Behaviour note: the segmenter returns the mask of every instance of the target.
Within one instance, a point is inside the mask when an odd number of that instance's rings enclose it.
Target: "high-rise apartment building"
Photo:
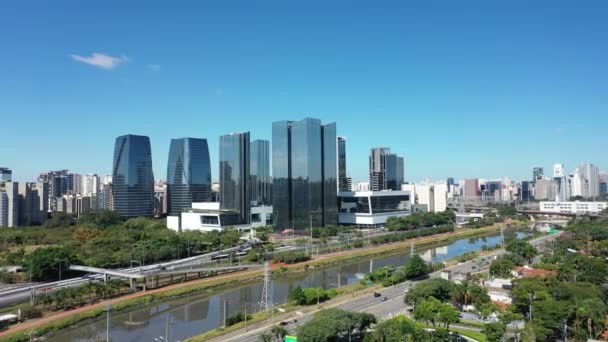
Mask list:
[[[369,160],[370,186],[372,191],[391,190],[400,190],[404,179],[404,159],[394,154],[390,153],[390,148],[384,147],[371,148]]]
[[[317,227],[337,224],[337,139],[335,123],[323,125],[319,119],[307,118],[300,121],[281,121],[273,123],[272,150],[273,185],[273,213],[275,226],[281,229],[291,228],[297,231],[307,230],[310,226]]]
[[[82,192],[82,177],[80,174],[74,173],[68,173],[67,178],[66,187],[66,191],[64,191],[68,194],[81,194]]]
[[[0,183],[0,227],[17,227],[19,224],[19,192],[18,194],[19,183],[17,182],[8,181],[6,182]]]
[[[100,178],[97,174],[87,174],[82,176],[82,183],[81,190],[80,194],[87,197],[95,196],[99,193],[101,189]]]
[[[36,224],[41,224],[46,221],[48,214],[48,184],[43,182],[26,182],[22,183],[19,183],[18,189],[19,199],[19,217],[18,222],[20,226],[28,226]]]
[[[248,131],[243,133],[235,133],[224,135],[220,137],[220,151],[219,155],[220,161],[219,167],[220,189],[220,210],[229,210],[237,212],[237,219],[239,223],[247,223],[250,221],[251,199],[250,170],[250,135]]]
[[[270,142],[267,140],[255,140],[251,142],[250,151],[250,163],[251,185],[251,201],[256,205],[268,205],[272,202],[271,191],[272,180],[270,174]]]
[[[182,138],[180,139],[172,139],[169,152],[167,171],[167,175],[166,210],[169,215],[178,216],[184,210],[192,207],[193,202],[210,202],[212,197],[211,190],[211,169],[207,139],[189,138]],[[162,210],[158,212],[162,214]]]
[[[583,178],[585,183],[586,189],[582,192],[586,192],[587,196],[583,196],[586,198],[596,198],[600,196],[600,184],[599,167],[589,163],[585,163],[579,166],[578,170]]]
[[[112,188],[113,210],[125,217],[149,216],[153,216],[154,186],[154,180],[152,168],[152,160],[150,142],[148,136],[130,135],[117,137],[115,143],[113,168],[112,175],[113,183]]]

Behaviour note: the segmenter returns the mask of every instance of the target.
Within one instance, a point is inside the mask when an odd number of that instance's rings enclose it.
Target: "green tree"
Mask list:
[[[452,289],[455,283],[453,283],[447,280],[439,278],[433,278],[418,283],[412,288],[408,292],[404,299],[405,304],[414,305],[427,298],[433,297],[441,301],[449,301],[452,297]]]
[[[438,320],[444,324],[445,328],[449,331],[450,324],[458,323],[460,320],[460,312],[455,308],[451,305],[446,303],[442,303],[441,307],[440,305]]]
[[[328,309],[318,313],[309,321],[299,327],[297,333],[299,342],[308,342],[337,341],[339,336],[347,338],[352,333],[362,333],[371,325],[377,321],[373,315],[365,313],[357,313],[336,309]]]
[[[506,331],[505,325],[503,323],[499,322],[493,322],[484,325],[484,329],[483,331],[485,334],[489,342],[501,342],[503,341],[503,337]]]
[[[287,330],[283,327],[278,325],[271,328],[271,334],[275,336],[277,342],[278,341],[282,341],[287,334]]]
[[[25,257],[24,266],[31,275],[33,280],[55,280],[59,278],[59,272],[62,275],[68,271],[70,265],[78,262],[78,259],[73,249],[65,247],[48,247],[46,248],[39,248],[34,251]]]
[[[539,253],[536,248],[526,241],[515,239],[508,242],[505,249],[510,252],[520,256],[525,259],[528,263],[532,263],[533,258]]]
[[[414,254],[406,263],[404,267],[404,271],[406,279],[413,279],[418,278],[428,273],[428,267],[425,261],[418,255]]]
[[[273,342],[274,337],[273,336],[272,334],[268,332],[264,332],[259,335],[259,341],[262,342]]]
[[[439,318],[439,313],[442,306],[442,302],[433,297],[428,298],[418,303],[415,307],[413,316],[416,320],[420,320],[425,321],[428,325],[429,321],[435,328],[436,322]]]
[[[511,259],[503,257],[499,257],[491,263],[489,270],[490,274],[496,277],[503,278],[511,278],[511,272],[514,268],[516,266]]]

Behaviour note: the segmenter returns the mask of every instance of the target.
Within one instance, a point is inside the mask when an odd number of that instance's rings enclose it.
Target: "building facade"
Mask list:
[[[352,178],[347,177],[346,166],[346,137],[337,137],[338,169],[338,191],[351,191],[352,187]]]
[[[172,139],[170,145],[167,168],[166,201],[166,208],[165,213],[172,215],[177,215],[184,210],[192,207],[192,202],[206,202],[211,201],[211,168],[207,139],[189,138],[182,138],[180,139]],[[160,206],[158,214],[163,215],[162,210],[163,206]],[[156,196],[158,200],[160,196]]]
[[[555,213],[580,214],[596,214],[608,208],[608,202],[594,202],[572,201],[554,201],[546,202],[540,201],[540,212]]]
[[[251,185],[251,200],[254,205],[268,205],[272,202],[271,191],[272,180],[270,174],[270,142],[267,140],[258,140],[251,141],[250,152],[250,163]]]
[[[4,167],[0,167],[0,183],[3,182],[8,182],[12,181],[12,170],[8,168]]]
[[[250,135],[248,131],[244,133],[235,133],[224,135],[220,137],[220,151],[219,155],[220,161],[219,169],[220,189],[220,210],[232,210],[236,212],[238,216],[238,223],[243,224],[248,222],[250,217],[251,197],[250,170]]]
[[[380,191],[376,192],[370,191],[364,192],[338,192],[339,212],[339,224],[344,225],[354,225],[358,227],[371,228],[384,227],[388,218],[395,216],[406,216],[411,214],[411,205],[409,192],[405,191]]]
[[[87,174],[82,176],[82,185],[80,194],[84,196],[96,196],[100,191],[100,177],[96,174]]]
[[[282,121],[273,123],[272,165],[273,171],[273,222],[278,229],[293,229],[297,231],[307,230],[310,226],[317,227],[337,224],[337,148],[336,123],[322,125],[319,119],[307,118],[300,121]]]
[[[152,160],[150,142],[148,136],[130,135],[125,135],[116,138],[114,153],[114,157],[112,177],[112,192],[113,210],[122,216],[126,217],[149,216],[153,216],[154,188],[154,179],[152,167]]]
[[[466,179],[464,180],[464,184],[463,197],[465,201],[471,202],[478,201],[480,197],[480,192],[479,181],[476,177],[472,179]]]

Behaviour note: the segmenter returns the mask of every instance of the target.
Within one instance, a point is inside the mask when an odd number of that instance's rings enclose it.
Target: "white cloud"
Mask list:
[[[129,61],[129,59],[124,55],[116,57],[101,53],[94,53],[89,57],[72,54],[70,56],[73,60],[108,70],[114,69],[120,65]]]
[[[153,71],[159,71],[161,67],[159,64],[149,64],[147,65],[148,69],[149,69]]]

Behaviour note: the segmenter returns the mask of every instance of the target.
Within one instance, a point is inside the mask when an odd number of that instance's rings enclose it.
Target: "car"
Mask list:
[[[388,299],[385,295],[383,298],[382,296],[382,301],[387,301]]]
[[[285,326],[289,324],[291,322],[286,321],[282,321],[279,323],[281,326]]]
[[[377,292],[374,292],[373,295],[374,299],[375,298],[381,297],[381,294]]]

